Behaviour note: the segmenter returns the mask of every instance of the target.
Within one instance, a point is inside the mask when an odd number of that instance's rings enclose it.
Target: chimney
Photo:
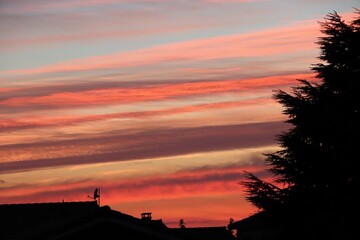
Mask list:
[[[152,217],[151,214],[153,213],[149,212],[143,212],[145,213],[141,213],[141,219],[144,220],[151,221]]]

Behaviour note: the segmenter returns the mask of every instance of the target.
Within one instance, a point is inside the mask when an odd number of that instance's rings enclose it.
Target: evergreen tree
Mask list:
[[[335,12],[327,15],[321,25],[323,36],[319,38],[320,53],[319,58],[322,62],[312,66],[312,70],[317,74],[318,83],[311,83],[306,80],[299,80],[299,84],[293,88],[290,94],[279,89],[274,95],[275,100],[282,104],[284,108],[283,113],[289,117],[287,121],[292,126],[289,130],[278,135],[277,139],[282,149],[276,152],[266,155],[266,162],[269,167],[269,171],[281,188],[260,179],[250,173],[246,173],[246,180],[241,182],[245,187],[248,200],[255,206],[265,211],[296,210],[301,211],[307,208],[307,213],[319,208],[325,208],[340,212],[340,207],[345,207],[349,211],[351,207],[356,208],[358,204],[355,200],[356,192],[359,188],[359,173],[360,125],[360,10],[355,8],[356,18],[348,24]]]

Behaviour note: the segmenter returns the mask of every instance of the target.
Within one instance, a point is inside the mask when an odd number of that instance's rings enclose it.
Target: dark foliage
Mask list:
[[[345,212],[357,209],[359,204],[355,201],[359,184],[359,174],[360,120],[360,10],[355,8],[356,18],[347,24],[336,12],[328,14],[320,24],[322,29],[323,36],[319,38],[318,44],[320,48],[319,63],[312,66],[312,70],[316,73],[319,82],[311,83],[306,80],[298,80],[298,85],[292,88],[292,92],[288,93],[281,90],[275,92],[274,97],[284,108],[283,113],[288,116],[287,122],[291,124],[291,129],[280,134],[277,138],[282,150],[266,155],[266,162],[269,166],[269,171],[273,176],[276,183],[283,187],[279,188],[258,178],[252,174],[246,172],[246,179],[241,183],[246,187],[247,198],[252,204],[262,210],[271,211],[296,212],[300,214],[312,214],[316,212],[324,216],[324,211],[331,211],[339,216],[346,217]]]

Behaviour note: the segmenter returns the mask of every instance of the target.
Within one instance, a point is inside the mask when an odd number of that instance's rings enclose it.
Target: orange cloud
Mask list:
[[[162,100],[171,98],[195,95],[213,94],[218,93],[251,90],[255,90],[261,88],[274,88],[277,86],[293,84],[295,79],[313,78],[313,74],[295,74],[297,75],[275,76],[260,78],[237,80],[219,81],[184,83],[166,84],[133,88],[116,88],[91,90],[80,92],[73,92],[55,93],[44,96],[10,98],[0,102],[0,106],[24,106],[29,105],[58,106],[62,107],[69,106],[91,105],[112,104],[128,103],[135,102]]]
[[[199,168],[193,170],[189,169],[170,174],[159,174],[152,176],[146,176],[126,179],[96,180],[89,179],[78,181],[75,179],[70,182],[58,182],[49,184],[43,183],[34,183],[30,186],[26,185],[16,185],[8,187],[4,187],[0,198],[2,202],[15,202],[24,201],[25,198],[29,202],[36,201],[40,202],[49,201],[53,201],[60,196],[65,197],[69,201],[86,198],[87,194],[92,190],[92,186],[101,186],[103,196],[108,204],[137,201],[167,199],[172,199],[186,197],[238,192],[242,191],[241,187],[238,183],[243,177],[244,170],[254,172],[263,172],[265,166],[259,165],[250,165],[242,166],[230,165],[230,166]]]
[[[256,166],[242,166],[230,165],[220,167],[189,169],[170,174],[160,174],[152,176],[139,177],[130,179],[93,180],[89,179],[78,181],[75,179],[71,182],[60,182],[48,184],[45,182],[28,185],[18,185],[2,188],[2,194],[0,197],[0,202],[7,203],[39,202],[70,201],[82,201],[91,200],[86,196],[91,194],[96,186],[101,188],[101,201],[102,205],[108,205],[114,209],[135,216],[139,216],[140,212],[150,210],[157,216],[172,226],[180,217],[185,218],[189,225],[196,226],[210,224],[218,224],[220,220],[227,221],[229,217],[240,217],[251,213],[255,209],[245,200],[242,187],[238,183],[242,178],[244,170],[259,173],[264,172],[264,167],[260,165]],[[241,203],[242,207],[241,212],[235,203]],[[208,206],[211,206],[212,211],[208,211]],[[202,211],[202,215],[197,213]],[[216,202],[215,206],[212,202]]]
[[[135,112],[114,113],[108,114],[104,114],[84,116],[64,116],[54,117],[34,116],[30,116],[18,118],[13,118],[4,120],[0,120],[0,129],[7,130],[5,129],[24,128],[40,127],[55,126],[61,126],[86,122],[105,120],[117,118],[146,118],[172,115],[192,112],[205,111],[216,109],[245,107],[269,103],[274,101],[269,99],[262,98],[258,99],[254,99],[232,102],[223,102],[206,104],[202,104],[182,107],[158,110]]]
[[[39,181],[33,181],[31,185],[11,183],[2,187],[2,193],[0,197],[0,202],[5,203],[35,202],[74,201],[88,201],[87,195],[92,193],[95,187],[101,187],[101,205],[108,205],[114,209],[136,216],[142,211],[153,211],[154,215],[164,219],[166,223],[173,224],[181,216],[187,220],[188,224],[198,225],[217,224],[220,220],[227,221],[229,217],[241,217],[255,210],[244,198],[242,186],[237,183],[243,179],[244,170],[253,172],[262,176],[266,176],[263,164],[245,163],[206,166],[194,168],[188,168],[172,173],[163,172],[152,175],[135,176],[126,178],[113,176],[109,178],[103,176],[108,171],[93,172],[92,179],[76,179],[73,174],[73,179],[62,181],[44,179]],[[243,206],[240,210],[235,203],[239,203]],[[212,204],[212,211],[205,209]],[[50,168],[44,171],[53,172]],[[38,175],[36,171],[32,174]],[[203,213],[198,215],[198,211]],[[21,173],[13,173],[16,175]]]
[[[4,93],[14,91],[17,89],[15,88],[0,88],[0,93]]]
[[[0,153],[3,157],[0,166],[0,173],[13,172],[18,172],[50,167],[96,163],[114,162],[174,156],[186,154],[254,147],[268,146],[274,144],[274,135],[288,127],[283,122],[264,122],[262,123],[257,123],[237,125],[230,125],[183,128],[154,129],[145,131],[131,132],[109,132],[95,137],[93,136],[67,140],[56,139],[52,141],[44,141],[25,144],[17,144],[0,146]]]

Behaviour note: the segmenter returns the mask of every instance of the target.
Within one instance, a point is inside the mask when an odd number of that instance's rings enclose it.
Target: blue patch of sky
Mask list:
[[[96,5],[80,10],[85,12],[89,8],[100,14],[109,9],[118,7],[122,11],[150,11],[154,12],[169,9],[173,9],[172,11],[160,13],[169,21],[169,27],[172,23],[175,28],[179,26],[189,26],[199,24],[198,28],[168,33],[153,35],[147,34],[141,37],[133,38],[122,38],[100,40],[79,42],[70,42],[46,46],[27,48],[17,51],[5,50],[1,52],[0,63],[0,70],[9,70],[39,67],[48,64],[92,56],[104,55],[144,48],[169,43],[185,41],[195,39],[213,37],[232,34],[236,34],[267,29],[276,26],[285,25],[291,22],[307,19],[321,20],[324,15],[335,10],[339,12],[344,12],[352,11],[356,1],[331,1],[331,4],[325,4],[325,1],[271,1],[247,3],[215,4],[202,5],[203,9],[198,5],[189,3],[183,4],[177,2],[175,7],[168,3],[162,5],[158,4],[152,5],[147,3],[137,4],[110,4],[100,7]],[[35,36],[32,34],[41,34],[43,29],[44,23],[40,23],[39,27],[35,24],[33,29],[24,30],[23,34],[14,32],[15,35],[23,35]],[[55,33],[57,29],[46,28],[46,33],[51,35]],[[44,16],[32,20],[36,22],[40,22],[45,19]],[[178,10],[174,10],[178,6],[182,6]],[[148,27],[155,27],[148,23]]]

